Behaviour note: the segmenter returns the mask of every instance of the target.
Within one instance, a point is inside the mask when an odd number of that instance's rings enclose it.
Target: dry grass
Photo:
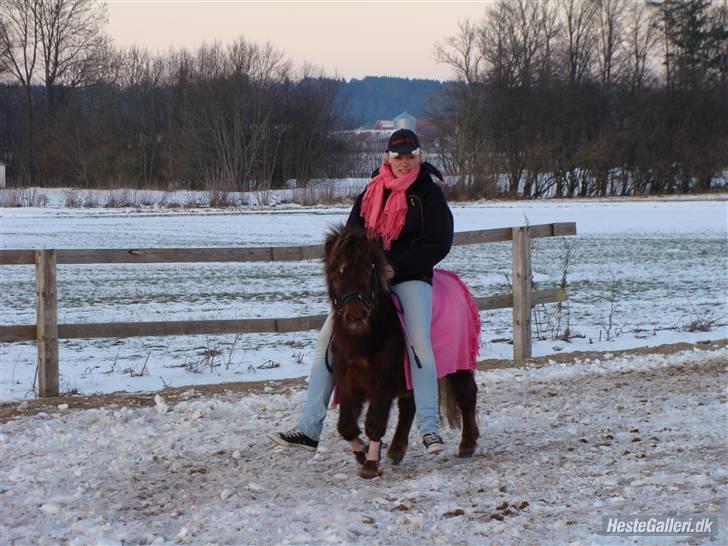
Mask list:
[[[208,202],[210,208],[231,208],[236,206],[236,198],[235,193],[222,190],[212,190],[208,192]]]
[[[361,190],[360,188],[342,188],[332,184],[327,183],[323,184],[312,184],[305,187],[293,190],[286,196],[286,202],[294,203],[303,206],[309,207],[323,205],[344,205],[352,203]]]
[[[0,190],[0,206],[9,208],[26,207],[45,207],[48,203],[48,197],[36,188],[11,188]]]
[[[135,206],[132,200],[131,191],[126,189],[121,189],[117,190],[110,190],[106,192],[104,208],[126,208]]]
[[[83,194],[79,191],[71,189],[67,190],[64,190],[64,206],[68,208],[81,208],[84,203]]]

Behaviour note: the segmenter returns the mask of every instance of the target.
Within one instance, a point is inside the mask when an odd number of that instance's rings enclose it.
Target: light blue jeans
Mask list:
[[[409,358],[416,408],[417,426],[422,434],[429,432],[439,432],[439,421],[436,365],[430,337],[432,314],[432,286],[425,281],[405,281],[390,288],[399,298],[404,312],[403,319],[410,340],[404,338],[409,352]],[[333,375],[326,368],[325,357],[333,327],[333,315],[329,315],[317,339],[303,414],[296,425],[298,429],[312,439],[319,440],[334,385]],[[411,349],[412,345],[419,358],[422,368],[417,367]],[[329,363],[334,366],[331,357],[329,352]]]

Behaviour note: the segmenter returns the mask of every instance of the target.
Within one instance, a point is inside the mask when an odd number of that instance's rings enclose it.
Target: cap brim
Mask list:
[[[419,149],[418,147],[408,146],[397,146],[399,147],[394,147],[388,150],[389,153],[393,153],[401,155],[410,155],[414,152]]]

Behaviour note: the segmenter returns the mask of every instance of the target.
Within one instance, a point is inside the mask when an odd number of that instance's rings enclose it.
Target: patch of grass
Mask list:
[[[260,190],[255,192],[256,202],[258,206],[266,206],[264,207],[270,206],[274,204],[274,194],[269,190]]]
[[[281,364],[271,359],[270,359],[257,366],[250,364],[246,370],[250,373],[255,373],[259,370],[266,370],[280,368]]]
[[[70,208],[81,208],[83,205],[83,198],[82,193],[76,190],[71,189],[69,190],[64,190],[64,206]]]
[[[92,191],[87,191],[83,198],[83,208],[99,208],[99,196],[98,192]]]
[[[128,373],[132,377],[141,377],[147,374],[147,366],[149,359],[151,355],[151,351],[147,356],[143,365],[142,368],[138,371],[131,367],[125,369],[122,373]]]
[[[0,190],[0,206],[9,208],[26,207],[45,207],[48,203],[48,197],[35,188],[11,188]]]
[[[351,204],[360,190],[342,189],[333,184],[326,183],[324,184],[312,184],[300,189],[293,190],[286,197],[285,202],[294,203],[306,207],[321,205],[330,205]]]
[[[126,189],[120,189],[118,190],[110,190],[106,192],[105,207],[108,208],[124,208],[133,207],[135,203],[132,200],[131,192]]]
[[[210,373],[214,373],[215,369],[222,365],[221,358],[223,354],[223,350],[208,347],[201,352],[199,358],[193,360],[185,361],[184,366],[185,370],[191,373],[203,373],[209,370]]]
[[[208,193],[209,208],[231,208],[236,206],[235,194],[232,192],[220,190],[213,190]]]
[[[719,325],[719,318],[715,317],[711,311],[710,313],[700,312],[695,306],[690,298],[686,293],[686,298],[690,307],[690,313],[688,321],[682,328],[688,332],[707,332],[712,331],[714,327]]]

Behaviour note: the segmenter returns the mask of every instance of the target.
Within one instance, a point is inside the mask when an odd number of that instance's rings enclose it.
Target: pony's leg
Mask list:
[[[360,438],[361,430],[358,424],[359,417],[362,410],[362,404],[349,401],[340,401],[338,425],[337,426],[340,435],[351,445],[355,458],[360,465],[365,463],[365,457],[363,447],[363,443]]]
[[[370,441],[368,454],[365,463],[362,467],[359,474],[361,478],[370,479],[376,477],[381,476],[382,472],[379,468],[379,464],[382,439],[385,433],[392,402],[391,398],[382,397],[371,401],[367,413],[365,421],[365,432]]]
[[[479,436],[476,415],[477,385],[475,381],[473,373],[466,371],[458,371],[448,377],[452,384],[456,399],[462,415],[462,436],[457,457],[466,458],[472,456]]]
[[[349,442],[355,459],[360,466],[365,464],[366,460],[367,452],[369,447],[359,436],[353,440]]]
[[[399,415],[398,423],[392,441],[386,455],[390,458],[393,464],[399,464],[407,451],[409,435],[415,414],[415,404],[413,396],[407,395],[398,399]]]

